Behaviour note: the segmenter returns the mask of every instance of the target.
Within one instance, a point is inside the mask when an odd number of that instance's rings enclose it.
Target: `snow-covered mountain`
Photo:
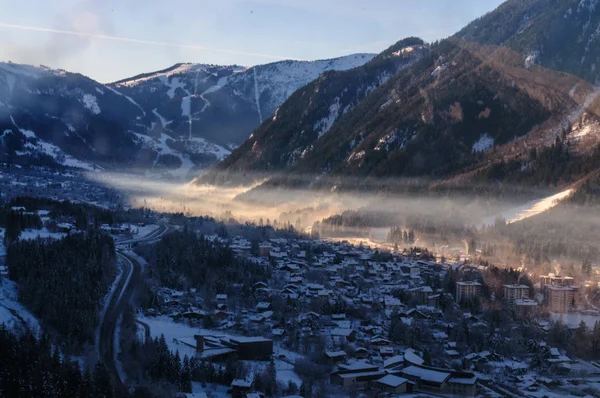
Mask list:
[[[0,63],[0,161],[24,164],[59,165],[96,169],[125,169],[133,171],[164,173],[184,178],[193,171],[225,158],[233,148],[245,140],[263,118],[271,117],[277,108],[295,91],[328,70],[343,70],[359,66],[371,59],[373,55],[361,54],[328,60],[310,62],[286,61],[252,67],[179,64],[165,70],[141,75],[107,85],[102,84],[79,74],[37,66]]]
[[[315,79],[324,72],[332,70],[347,70],[363,65],[372,59],[375,55],[367,54],[357,54],[334,59],[309,62],[301,61],[284,61],[248,68],[235,65],[231,66],[219,66],[199,64],[179,64],[162,71],[137,76],[111,84],[109,87],[127,96],[139,104],[151,116],[152,127],[158,131],[165,131],[170,135],[183,138],[190,137],[203,138],[228,148],[241,144],[260,123],[273,115],[277,108],[298,89]]]

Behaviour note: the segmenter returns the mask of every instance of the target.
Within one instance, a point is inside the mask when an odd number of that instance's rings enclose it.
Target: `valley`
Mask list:
[[[230,4],[191,3],[157,15],[145,35],[161,39],[134,39],[136,29],[160,5],[111,5],[109,10],[78,1],[61,30],[0,23],[12,33],[53,34],[48,49],[31,53],[33,61],[52,57],[54,66],[77,58],[96,78],[63,69],[0,61],[0,397],[186,398],[457,397],[600,397],[600,68],[600,0],[481,0],[490,11],[466,22],[463,17],[477,8],[470,1],[404,4],[399,14],[397,4],[280,3],[240,1]],[[132,65],[144,72],[112,82],[99,82],[107,64],[97,51],[109,45],[116,72]],[[211,45],[181,44],[182,32],[192,32],[184,38]],[[69,37],[69,52],[53,54]],[[66,7],[60,0],[45,12]],[[286,60],[272,53],[298,55]]]

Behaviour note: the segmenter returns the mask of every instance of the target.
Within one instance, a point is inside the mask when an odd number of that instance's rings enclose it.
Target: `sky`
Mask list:
[[[84,74],[101,82],[111,82],[141,73],[159,70],[180,62],[252,66],[287,59],[315,60],[362,52],[378,53],[404,37],[417,36],[429,41],[448,37],[472,20],[497,7],[503,0],[209,0],[168,0],[0,0],[0,60],[47,66]]]

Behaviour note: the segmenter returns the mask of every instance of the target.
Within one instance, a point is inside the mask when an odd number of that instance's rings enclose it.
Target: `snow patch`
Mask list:
[[[313,128],[318,134],[319,139],[323,135],[330,130],[336,120],[337,120],[341,106],[340,103],[340,98],[336,97],[332,103],[329,108],[329,112],[328,116],[315,123]]]
[[[526,56],[524,63],[524,67],[528,69],[537,64],[537,62],[539,58],[540,52],[538,51],[533,51]]]
[[[41,329],[39,322],[18,300],[18,289],[16,283],[5,278],[1,278],[0,281],[0,324],[5,323],[9,328],[13,326],[19,328],[26,326],[34,333],[39,333]],[[25,323],[25,326],[19,318],[22,318]],[[14,316],[13,312],[17,314],[19,316]]]
[[[82,104],[89,110],[94,114],[100,114],[101,110],[97,103],[97,99],[94,95],[85,93],[87,94],[84,94],[81,100]]]
[[[497,216],[487,218],[482,221],[482,226],[491,225],[495,224],[495,219],[498,217],[505,219],[507,223],[512,223],[520,221],[545,212],[551,209],[557,205],[563,200],[569,197],[573,191],[571,188],[553,195],[542,199],[532,201],[520,206],[508,210]]]
[[[255,102],[257,110],[259,117],[259,122],[262,123],[263,119],[263,118],[260,106],[260,94],[259,90],[257,74],[256,70],[256,66],[253,70],[254,83],[255,91]]]
[[[169,88],[166,94],[171,99],[173,99],[175,95],[176,90],[179,88],[181,89],[189,95],[191,94],[185,89],[185,83],[178,78],[179,77],[174,77],[170,80],[165,76],[164,75],[159,77],[159,78],[163,84]]]
[[[473,144],[472,149],[473,152],[485,152],[492,148],[494,145],[494,140],[491,136],[490,138],[487,133],[482,133],[478,141]]]

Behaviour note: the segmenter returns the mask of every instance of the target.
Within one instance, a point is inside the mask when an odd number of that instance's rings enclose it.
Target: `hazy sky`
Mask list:
[[[379,52],[403,37],[418,36],[428,41],[447,37],[475,18],[497,7],[503,0],[210,0],[0,0],[0,58],[4,61],[45,65],[82,73],[103,82],[107,82],[141,73],[164,68],[178,62],[252,65],[271,62],[284,58],[315,60],[359,52]]]

